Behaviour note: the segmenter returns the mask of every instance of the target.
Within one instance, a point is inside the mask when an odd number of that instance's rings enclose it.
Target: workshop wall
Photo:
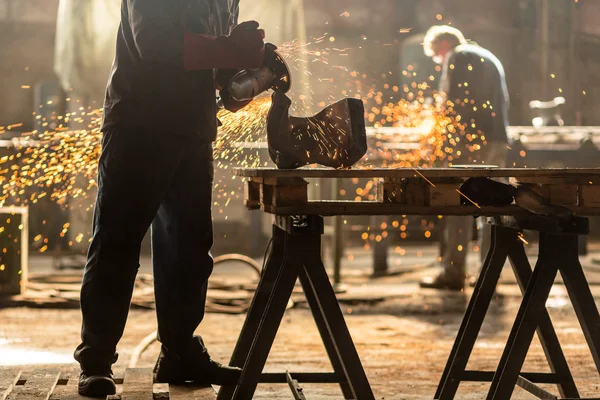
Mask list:
[[[415,58],[420,51],[421,35],[433,24],[450,23],[463,30],[468,37],[494,52],[505,65],[511,98],[511,123],[515,125],[531,123],[528,101],[561,95],[567,98],[566,124],[580,123],[584,125],[600,124],[600,115],[597,111],[600,97],[600,47],[600,0],[580,0],[575,8],[573,0],[380,0],[368,2],[361,0],[303,0],[308,39],[328,35],[324,45],[340,50],[330,61],[330,66],[340,66],[365,73],[377,80],[384,80],[400,85],[402,71],[409,59],[404,49],[410,44]],[[3,61],[0,65],[0,126],[23,123],[14,130],[33,130],[34,90],[38,83],[57,80],[54,71],[55,37],[58,0],[0,0],[0,52]],[[332,102],[342,97],[344,78],[332,78],[331,68],[319,68],[318,63],[310,63],[313,97],[324,102]],[[542,77],[540,60],[543,49],[540,35],[541,7],[545,2],[550,5],[547,74]],[[238,231],[237,225],[248,213],[240,206],[236,211],[215,209],[215,221],[232,226],[223,235]],[[84,215],[75,217],[71,215],[71,221],[77,218],[81,226],[89,226],[89,219]],[[61,215],[48,205],[39,213]],[[581,41],[574,44],[574,31],[581,30]],[[228,173],[220,170],[222,180]],[[313,112],[321,108],[314,104]],[[234,242],[229,235],[227,242]],[[55,226],[62,227],[62,221]]]
[[[577,50],[577,58],[579,63],[579,67],[576,71],[575,77],[579,84],[579,88],[583,93],[579,94],[581,103],[582,125],[593,125],[600,124],[600,112],[598,112],[598,106],[600,103],[600,26],[597,21],[600,21],[600,1],[588,1],[582,2],[581,19],[580,25],[582,33],[581,42]]]
[[[387,71],[398,76],[397,82],[401,83],[400,72],[404,66],[400,56],[402,43],[423,32],[432,24],[451,23],[465,31],[467,36],[497,54],[505,66],[512,100],[511,123],[517,125],[531,122],[527,103],[533,99],[562,95],[567,98],[566,123],[599,124],[600,118],[593,105],[598,103],[600,94],[593,88],[600,85],[598,73],[600,65],[600,30],[597,23],[600,17],[600,2],[585,0],[578,1],[579,15],[573,15],[573,0],[550,1],[549,58],[548,69],[555,77],[541,76],[540,10],[544,0],[480,0],[476,2],[468,0],[380,0],[370,3],[367,11],[363,0],[304,0],[308,38],[315,38],[327,34],[337,40],[330,45],[337,48],[351,48],[345,58],[336,60],[349,68],[371,74]],[[22,122],[25,129],[32,129],[32,113],[35,83],[56,79],[53,72],[54,40],[58,0],[0,0],[0,46],[3,62],[0,66],[0,126]],[[311,72],[316,83],[315,98],[329,97],[332,101],[342,96],[326,84],[318,85],[321,79],[328,79],[331,74],[317,69]],[[581,28],[582,39],[574,53],[572,49],[572,29]],[[365,46],[355,46],[364,39]],[[399,32],[404,28],[409,28],[410,32]],[[339,14],[347,12],[348,17]]]
[[[32,113],[34,101],[34,85],[39,82],[54,79],[53,66],[54,44],[54,38],[58,0],[0,0],[0,56],[2,60],[0,64],[0,126],[5,126],[11,124],[24,123],[19,129],[32,130],[33,120]],[[31,86],[23,89],[22,86]]]

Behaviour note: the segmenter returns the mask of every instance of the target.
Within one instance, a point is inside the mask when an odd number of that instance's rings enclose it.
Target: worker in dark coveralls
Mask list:
[[[211,359],[201,338],[193,335],[204,315],[208,279],[214,265],[210,252],[213,241],[211,210],[211,195],[213,179],[213,142],[217,133],[216,89],[223,85],[218,76],[231,76],[235,70],[260,67],[264,60],[264,31],[253,21],[237,24],[239,0],[123,0],[114,62],[107,89],[104,110],[102,152],[98,169],[98,193],[95,209],[93,233],[81,291],[82,325],[82,342],[75,351],[75,359],[82,365],[78,391],[82,395],[101,397],[116,393],[111,368],[117,357],[116,347],[124,331],[139,262],[141,241],[151,225],[158,338],[163,347],[155,368],[155,380],[165,383],[236,384],[241,370],[221,365]]]
[[[447,147],[453,149],[447,155],[446,166],[465,164],[483,164],[504,167],[506,156],[508,139],[507,135],[509,98],[503,66],[496,56],[489,51],[475,44],[469,44],[462,33],[457,29],[449,26],[433,26],[427,33],[424,40],[425,53],[443,66],[437,101],[442,109],[454,119],[453,129],[448,132],[454,136],[448,140]],[[437,277],[425,278],[420,287],[461,291],[465,285],[466,261],[469,244],[472,237],[473,217],[446,216],[440,244],[442,271]],[[491,239],[491,230],[489,225],[481,222],[481,217],[478,222],[479,228],[481,262],[485,260]]]

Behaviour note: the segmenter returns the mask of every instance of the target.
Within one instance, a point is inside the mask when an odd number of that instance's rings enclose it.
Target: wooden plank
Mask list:
[[[66,385],[60,385],[60,382],[59,382],[49,400],[89,400],[89,397],[85,397],[78,394],[78,377],[75,373],[73,376],[68,378]]]
[[[211,387],[203,387],[191,385],[169,385],[169,390],[170,400],[216,400],[216,391]]]
[[[11,369],[7,370],[0,370],[0,400],[5,400],[8,396],[8,395],[16,384],[21,374],[20,370],[14,370]]]
[[[309,183],[305,182],[301,185],[282,185],[260,184],[260,202],[263,204],[267,204],[275,206],[280,206],[291,205],[301,203],[305,203],[308,199],[308,194],[307,185]]]
[[[589,182],[594,182],[594,178],[597,181],[599,177],[594,175],[588,175],[584,174],[582,175],[575,175],[561,176],[557,175],[539,176],[534,175],[527,177],[512,178],[517,182],[524,184],[537,184],[546,185],[569,184],[581,184],[598,185],[600,182],[592,183]]]
[[[360,169],[343,169],[307,168],[292,170],[281,170],[273,168],[258,168],[254,169],[242,168],[236,168],[232,170],[236,176],[263,178],[287,178],[291,177],[302,178],[392,178],[396,179],[417,177],[423,175],[429,179],[439,177],[512,177],[516,178],[525,177],[533,177],[538,178],[551,177],[555,179],[566,178],[583,180],[588,184],[600,185],[600,168],[480,168],[426,168],[420,169],[402,168],[398,169],[384,168]]]
[[[600,207],[600,186],[592,185],[582,185],[581,188],[581,205],[588,207]]]
[[[36,370],[33,374],[29,375],[24,385],[16,385],[6,398],[6,400],[48,400],[53,391],[59,379],[60,374],[58,370]]]
[[[249,181],[244,182],[244,204],[247,208],[252,209],[258,209],[260,205],[260,186],[257,182]]]
[[[121,400],[153,400],[153,374],[152,369],[148,368],[143,369],[141,368],[128,368],[125,372],[122,394],[121,395]]]
[[[460,184],[446,184],[438,183],[433,187],[429,188],[429,192],[430,196],[429,201],[430,206],[459,206],[461,197],[460,193],[456,190],[460,188]]]
[[[0,255],[0,295],[17,295],[24,293],[22,285],[27,275],[27,257],[23,254],[24,248],[20,240],[23,240],[22,234],[26,229],[27,220],[25,215],[21,214],[0,214],[0,224],[3,228],[0,234],[0,247],[6,249]]]
[[[280,205],[286,205],[299,203],[303,203],[308,201],[308,195],[307,184],[301,186],[275,186],[273,194],[273,205],[277,206]]]
[[[400,183],[390,182],[382,182],[377,185],[377,198],[378,202],[385,203],[402,203],[402,188]]]
[[[278,207],[270,205],[261,205],[261,210],[267,213],[285,215],[320,215],[324,216],[343,215],[442,215],[477,216],[483,215],[487,216],[502,215],[531,215],[530,212],[516,205],[512,205],[504,207],[483,207],[478,208],[472,205],[448,206],[424,206],[400,204],[384,204],[376,202],[326,201],[312,201],[299,205]],[[600,216],[600,207],[569,207],[576,215],[585,216]]]
[[[559,185],[553,184],[549,185],[550,203],[554,205],[573,206],[578,204],[578,198],[579,188],[577,184],[563,184]]]
[[[410,205],[418,205],[423,206],[428,205],[430,195],[429,190],[431,186],[427,181],[419,177],[414,179],[407,179],[402,185],[402,203]]]
[[[456,206],[429,206],[398,204],[384,204],[375,202],[313,201],[300,206],[280,207],[262,205],[261,209],[266,212],[274,214],[287,215],[321,215],[325,216],[334,215],[470,215],[502,215],[529,214],[529,212],[515,205],[504,207],[484,207],[478,208],[472,205]],[[600,209],[596,210],[600,213]]]
[[[282,186],[280,185],[299,186],[304,186],[308,183],[304,179],[296,177],[266,177],[261,179],[261,183],[271,185],[275,185]]]

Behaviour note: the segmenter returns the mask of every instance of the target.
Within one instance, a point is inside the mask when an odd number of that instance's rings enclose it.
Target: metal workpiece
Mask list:
[[[364,118],[364,106],[361,100],[350,98],[343,99],[326,107],[314,116],[308,117],[294,117],[289,114],[291,100],[281,91],[276,91],[272,97],[272,103],[267,120],[267,136],[269,148],[269,155],[278,168],[285,169],[293,169],[312,164],[317,164],[334,168],[347,168],[352,166],[364,156],[367,150],[366,130]]]

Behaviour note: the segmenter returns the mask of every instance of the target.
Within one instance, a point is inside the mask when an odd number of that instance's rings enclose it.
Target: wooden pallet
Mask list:
[[[0,255],[0,295],[17,295],[26,292],[28,268],[28,207],[0,207],[0,248],[4,249]]]
[[[600,168],[588,169],[484,168],[466,168],[396,169],[371,169],[339,170],[314,168],[293,170],[282,170],[265,168],[251,169],[233,169],[236,175],[246,178],[245,201],[246,207],[280,215],[446,215],[508,215],[529,214],[525,210],[514,204],[506,207],[487,207],[471,204],[461,205],[460,187],[466,179],[474,177],[505,178],[530,187],[552,204],[569,208],[576,214],[585,216],[600,215]],[[363,178],[372,179],[377,190],[376,201],[346,201],[334,200],[308,201],[308,183],[304,178],[342,179]]]
[[[63,374],[57,369],[41,369],[25,374],[18,370],[0,370],[0,400],[85,400],[90,398],[81,396],[77,392],[78,377],[76,373]],[[182,385],[154,384],[152,369],[134,369],[126,369],[124,376],[115,378],[117,385],[117,395],[107,396],[107,400],[211,400],[216,399],[216,393],[212,387],[201,387],[190,385]]]

